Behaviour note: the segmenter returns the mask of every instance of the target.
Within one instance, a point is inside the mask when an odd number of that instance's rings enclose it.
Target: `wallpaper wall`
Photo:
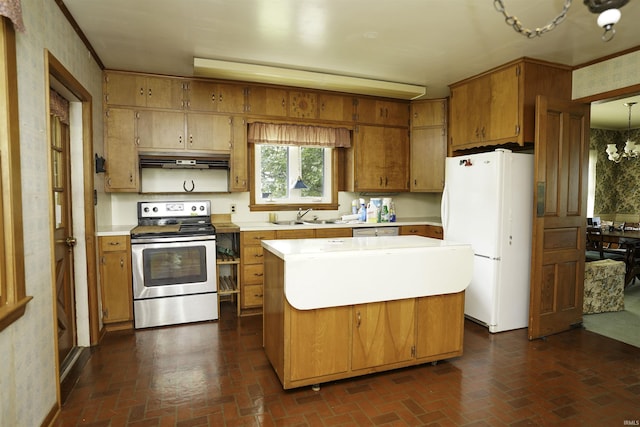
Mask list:
[[[56,404],[55,337],[51,267],[50,202],[46,102],[45,48],[50,51],[93,96],[94,144],[98,150],[102,150],[102,138],[101,71],[54,1],[48,0],[21,0],[26,32],[16,34],[16,44],[19,108],[19,118],[24,236],[24,257],[27,294],[33,296],[24,316],[0,333],[0,426],[39,426]]]
[[[590,148],[597,150],[596,183],[594,210],[594,215],[605,216],[609,214],[629,214],[640,215],[640,159],[624,159],[619,163],[609,161],[605,151],[608,144],[613,143],[617,144],[618,151],[623,152],[624,143],[628,136],[627,131],[614,131],[599,129],[591,129]],[[631,139],[640,144],[640,129],[631,130]]]

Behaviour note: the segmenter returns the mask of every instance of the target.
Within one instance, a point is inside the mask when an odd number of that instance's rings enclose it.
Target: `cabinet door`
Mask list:
[[[463,347],[464,313],[464,292],[459,293],[418,298],[416,319],[417,329],[416,358],[433,357],[440,355],[447,355],[451,357],[454,353],[461,352]]]
[[[469,109],[468,85],[462,85],[451,88],[451,94],[449,106],[450,117],[449,126],[449,139],[451,148],[455,150],[456,148],[469,142],[470,126],[467,121],[466,113]]]
[[[192,111],[215,112],[217,105],[216,101],[217,97],[217,87],[216,83],[204,81],[195,80],[188,83],[188,95],[187,108]]]
[[[248,104],[247,109],[250,114],[263,115],[283,117],[287,116],[288,108],[288,91],[283,89],[259,87],[252,87],[248,89]]]
[[[139,111],[136,113],[137,123],[137,136],[136,141],[139,149],[172,149],[174,150],[184,149],[185,145],[184,130],[184,113],[174,112],[152,111]]]
[[[289,311],[290,337],[287,341],[290,345],[290,363],[291,371],[290,377],[292,381],[344,372],[348,371],[349,353],[349,324],[351,308],[347,306],[322,309],[310,310],[297,310],[290,307]]]
[[[410,150],[410,188],[412,192],[439,192],[443,191],[444,183],[444,175],[445,159],[447,155],[445,128],[441,126],[439,127],[433,127],[413,128],[411,133]]]
[[[502,139],[506,139],[509,141],[517,141],[520,133],[519,113],[521,110],[519,100],[519,65],[513,65],[513,66],[493,72],[490,77],[490,86],[491,90],[490,105],[488,109],[490,113],[487,119],[488,125],[488,132],[487,139],[492,141]]]
[[[411,125],[414,129],[416,127],[435,126],[442,126],[445,124],[446,104],[444,100],[429,100],[427,101],[418,101],[411,103]]]
[[[248,187],[247,131],[245,118],[237,117],[232,118],[232,146],[230,166],[230,176],[229,191],[234,192],[242,192],[247,191]]]
[[[408,129],[404,128],[384,128],[383,138],[384,144],[384,157],[383,189],[386,191],[407,191],[409,188],[408,182],[409,172],[409,142]]]
[[[355,102],[355,115],[356,121],[363,123],[376,124],[380,123],[382,121],[381,112],[378,111],[376,99],[370,98],[357,98]]]
[[[226,113],[243,113],[245,108],[245,90],[244,86],[237,84],[218,84],[217,91],[218,94],[217,99],[217,112]]]
[[[376,106],[380,119],[378,123],[390,126],[398,126],[409,127],[409,104],[405,102],[385,101],[377,101]]]
[[[184,89],[183,88],[183,80],[174,78],[160,77],[146,77],[146,106],[150,108],[154,108],[175,109],[179,110],[183,108]]]
[[[354,370],[384,365],[413,359],[415,323],[415,299],[400,300],[357,305],[353,307],[352,368]]]
[[[359,126],[355,133],[356,142],[354,147],[355,151],[355,175],[355,191],[372,190],[379,190],[384,188],[385,170],[385,128],[376,126]]]
[[[107,105],[138,106],[146,106],[146,86],[145,77],[133,74],[128,74],[105,72],[105,101]]]
[[[319,118],[320,120],[349,122],[353,121],[354,111],[354,105],[353,98],[348,96],[328,94],[326,93],[320,93],[318,96],[318,102]]]
[[[130,261],[127,251],[114,251],[112,252],[102,252],[100,259],[101,288],[103,319],[104,323],[110,323],[128,321],[132,321],[132,289],[131,284]]]
[[[186,150],[203,150],[227,153],[231,152],[231,118],[227,116],[199,113],[186,113],[187,127],[187,133]]]
[[[137,191],[138,185],[138,171],[137,158],[135,144],[135,112],[130,109],[109,108],[105,113],[105,143],[106,165],[107,172],[105,176],[105,191],[110,192],[116,192]]]

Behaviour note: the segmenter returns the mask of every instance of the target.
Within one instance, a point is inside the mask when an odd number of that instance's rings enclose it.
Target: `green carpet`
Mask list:
[[[583,315],[583,325],[585,329],[640,348],[640,280],[636,279],[635,283],[626,289],[624,299],[624,303],[625,307],[624,311]]]

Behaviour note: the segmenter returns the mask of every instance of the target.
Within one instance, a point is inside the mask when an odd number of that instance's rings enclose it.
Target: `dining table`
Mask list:
[[[601,237],[604,248],[604,252],[617,252],[624,256],[624,261],[626,266],[625,283],[625,288],[634,283],[637,276],[640,276],[640,230],[624,230],[601,227]]]

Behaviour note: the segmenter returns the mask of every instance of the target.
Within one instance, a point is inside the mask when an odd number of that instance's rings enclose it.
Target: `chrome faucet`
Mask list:
[[[303,213],[301,208],[299,208],[296,219],[297,221],[301,221],[304,216],[309,212],[312,211],[312,208],[306,209]]]

